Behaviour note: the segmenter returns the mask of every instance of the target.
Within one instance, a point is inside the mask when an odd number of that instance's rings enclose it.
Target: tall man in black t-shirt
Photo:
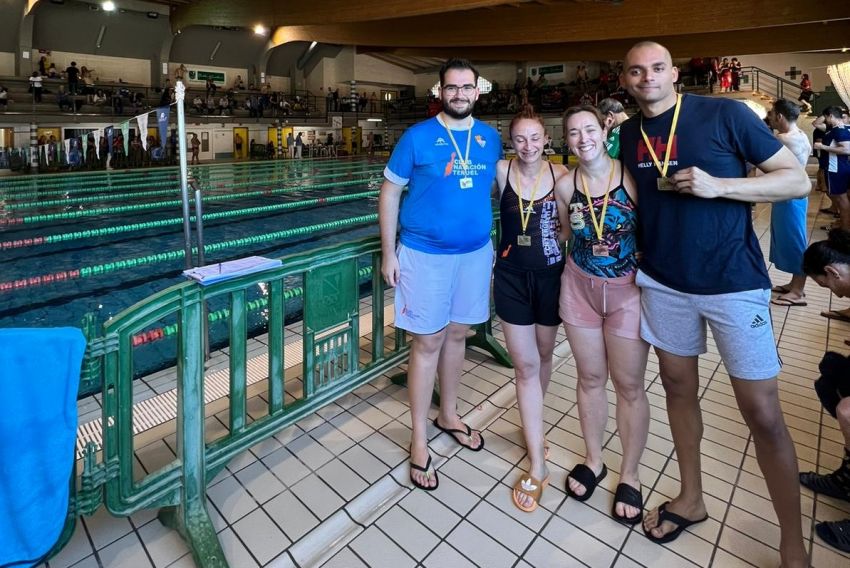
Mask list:
[[[659,360],[670,425],[680,469],[681,494],[644,517],[644,532],[653,542],[674,541],[685,528],[707,518],[701,480],[700,446],[703,430],[699,401],[699,355],[706,352],[706,324],[710,329],[730,378],[739,409],[753,436],[756,452],[781,528],[780,556],[783,568],[802,568],[808,564],[801,533],[797,459],[779,404],[776,376],[780,369],[769,315],[770,283],[759,244],[752,227],[750,203],[803,197],[810,189],[808,178],[791,152],[774,138],[760,119],[739,101],[676,94],[673,85],[679,75],[666,48],[651,41],[636,44],[626,56],[623,78],[628,92],[636,99],[641,111],[621,126],[621,158],[637,182],[643,257],[636,281],[642,292],[641,336],[655,347]],[[747,178],[746,162],[756,164],[766,175]]]

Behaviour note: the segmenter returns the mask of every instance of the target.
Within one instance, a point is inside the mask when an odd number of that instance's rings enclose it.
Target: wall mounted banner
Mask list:
[[[165,106],[157,108],[157,118],[160,140],[160,147],[164,149],[165,148],[170,110],[170,106]]]

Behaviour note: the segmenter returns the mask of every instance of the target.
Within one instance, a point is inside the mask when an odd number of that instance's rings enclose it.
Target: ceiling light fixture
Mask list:
[[[115,11],[116,8],[115,3],[110,0],[107,0],[102,3],[102,7],[104,11],[109,11],[107,12]]]
[[[254,34],[259,35],[266,35],[268,31],[262,24],[258,24],[253,27]]]

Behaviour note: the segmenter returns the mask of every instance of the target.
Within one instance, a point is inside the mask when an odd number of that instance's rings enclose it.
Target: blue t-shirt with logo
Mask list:
[[[640,132],[640,113],[621,125],[621,158],[637,183],[638,193],[640,249],[643,253],[640,269],[665,286],[682,292],[696,294],[719,294],[771,287],[761,249],[753,229],[750,203],[723,198],[707,199],[670,191],[658,191],[657,180],[660,176]],[[695,166],[717,178],[744,178],[747,174],[747,163],[760,165],[783,147],[755,113],[739,101],[688,95],[684,95],[668,168],[668,176],[681,169]],[[643,127],[662,165],[674,112],[672,108],[661,115],[643,120]]]
[[[446,128],[435,117],[410,127],[401,137],[384,171],[387,180],[401,186],[408,185],[408,191],[402,202],[399,221],[401,243],[415,250],[435,254],[460,254],[478,250],[489,240],[492,226],[491,191],[496,172],[496,164],[502,154],[499,133],[487,124],[474,120],[472,130],[451,130],[461,154],[466,154],[467,140],[471,136],[468,165],[465,170],[462,165],[463,155],[459,156]]]
[[[824,156],[821,167],[831,173],[845,173],[850,172],[850,157],[832,152],[821,151]],[[843,125],[838,125],[828,130],[822,139],[822,143],[827,146],[837,146],[844,142],[850,141],[850,129]]]

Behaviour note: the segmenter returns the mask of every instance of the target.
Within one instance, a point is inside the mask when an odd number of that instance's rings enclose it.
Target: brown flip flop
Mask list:
[[[788,299],[786,298],[778,297],[771,300],[771,304],[779,306],[792,307],[802,307],[808,305],[806,299],[794,300]]]
[[[823,317],[834,320],[846,322],[850,322],[850,316],[847,315],[837,310],[831,310],[827,311],[823,311],[819,314]]]

